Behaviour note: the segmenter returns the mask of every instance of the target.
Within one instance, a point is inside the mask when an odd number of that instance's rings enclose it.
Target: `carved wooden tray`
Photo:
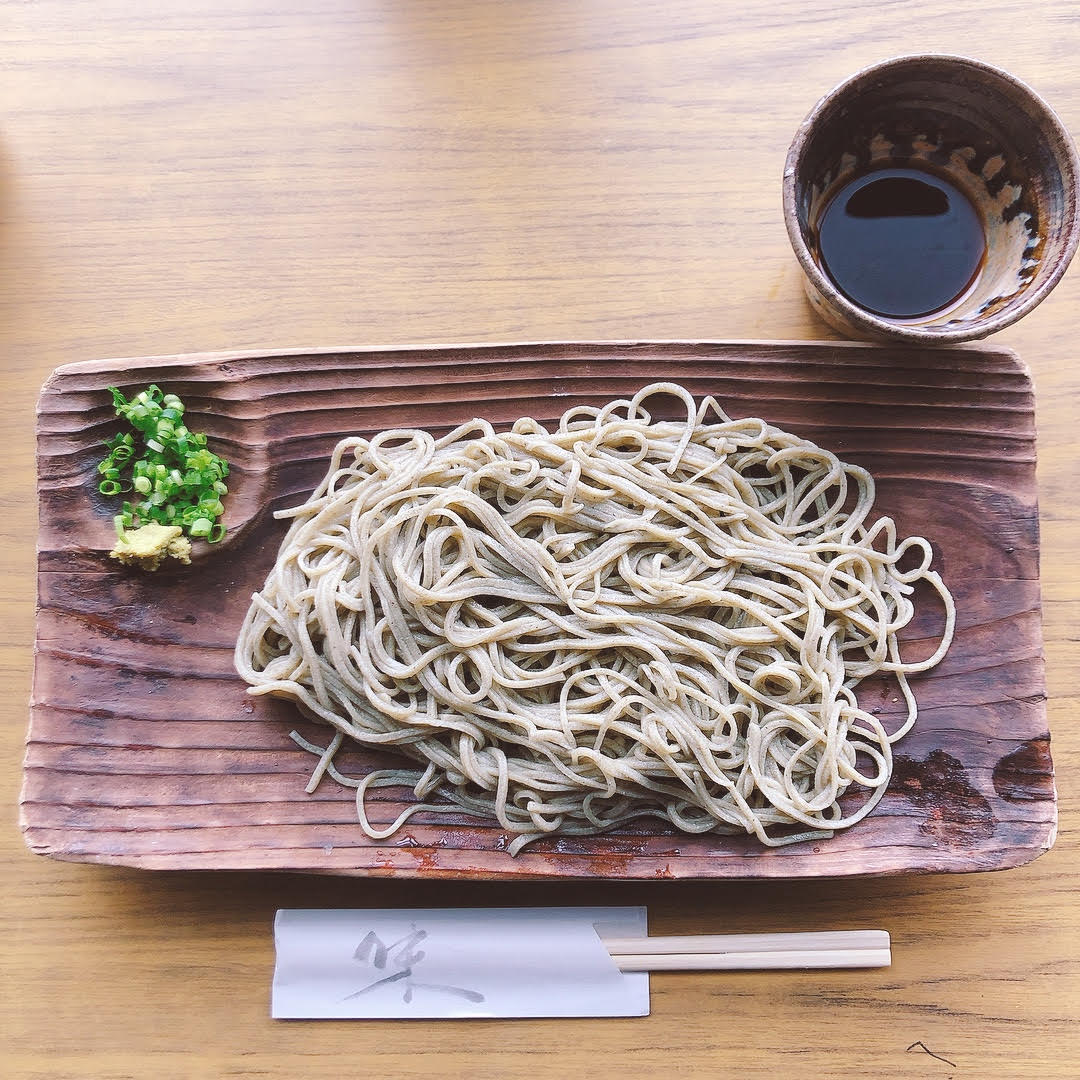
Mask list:
[[[1046,718],[1040,611],[1033,393],[1027,372],[1013,352],[992,348],[941,349],[777,342],[510,345],[231,354],[98,361],[59,368],[42,390],[37,425],[40,515],[36,660],[22,802],[24,835],[33,851],[66,859],[157,868],[264,868],[350,874],[498,878],[776,878],[1003,869],[1030,861],[1054,842],[1056,803]],[[870,818],[829,840],[767,850],[746,838],[680,835],[649,821],[603,837],[540,841],[514,860],[499,827],[454,814],[414,817],[393,839],[371,842],[357,826],[352,793],[325,779],[315,795],[304,794],[313,759],[288,738],[293,729],[314,740],[324,733],[283,702],[249,698],[231,663],[234,637],[252,591],[260,587],[286,528],[271,511],[303,500],[325,471],[331,447],[343,435],[408,425],[442,431],[476,415],[503,424],[525,414],[552,421],[574,402],[602,403],[658,379],[678,380],[696,395],[715,394],[732,416],[760,415],[871,469],[878,482],[877,510],[894,515],[901,532],[927,535],[958,606],[958,636],[943,664],[912,682],[921,707],[917,727],[900,743],[891,787]],[[95,492],[102,440],[119,428],[105,386],[140,388],[153,380],[183,396],[192,428],[206,431],[232,465],[227,540],[188,567],[149,576],[109,562],[114,508]],[[942,625],[939,605],[928,603],[907,630],[905,651],[926,649]],[[885,683],[863,686],[859,700],[893,722],[901,706]],[[383,790],[377,819],[392,820],[407,793]],[[354,773],[386,758],[358,751],[342,763]]]

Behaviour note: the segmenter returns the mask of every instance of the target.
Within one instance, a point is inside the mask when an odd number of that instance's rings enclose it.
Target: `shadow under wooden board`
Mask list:
[[[744,342],[537,344],[221,354],[86,362],[57,370],[42,389],[37,423],[40,515],[36,660],[22,802],[24,835],[33,851],[65,859],[156,868],[257,868],[367,875],[492,878],[782,878],[1003,869],[1029,862],[1054,842],[1056,805],[1046,717],[1041,627],[1033,390],[1027,372],[1013,352],[986,347],[933,350],[837,343]],[[329,780],[305,795],[313,759],[290,740],[292,729],[317,742],[327,730],[305,720],[286,702],[248,696],[231,663],[235,636],[252,592],[260,588],[286,528],[272,511],[302,502],[324,473],[336,440],[409,425],[440,432],[477,415],[503,426],[526,414],[550,422],[573,404],[601,404],[658,380],[678,381],[697,397],[712,393],[732,417],[758,415],[871,470],[878,484],[876,510],[894,516],[900,533],[926,535],[959,611],[956,641],[940,666],[911,680],[921,709],[917,727],[896,746],[895,770],[887,794],[867,819],[830,839],[767,850],[748,838],[682,834],[651,820],[599,837],[542,840],[511,859],[504,829],[454,812],[418,815],[387,841],[370,841],[357,824],[353,793]],[[139,389],[152,381],[183,397],[190,422],[232,463],[226,540],[185,567],[149,576],[109,561],[115,508],[95,491],[102,440],[120,428],[106,386]],[[926,650],[943,625],[940,603],[924,603],[903,635],[905,649]],[[896,689],[883,682],[862,687],[860,703],[879,712],[887,727],[902,717]],[[382,789],[369,796],[374,821],[391,822],[412,797],[405,789]],[[359,749],[338,762],[353,776],[392,759]]]

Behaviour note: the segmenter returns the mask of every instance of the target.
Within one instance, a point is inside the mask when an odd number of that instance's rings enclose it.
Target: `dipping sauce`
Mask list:
[[[960,188],[936,174],[913,166],[887,167],[876,168],[851,178],[832,196],[819,217],[817,228],[818,248],[823,268],[839,290],[855,304],[881,317],[916,320],[943,311],[967,292],[981,272],[986,252],[985,228],[981,215]]]

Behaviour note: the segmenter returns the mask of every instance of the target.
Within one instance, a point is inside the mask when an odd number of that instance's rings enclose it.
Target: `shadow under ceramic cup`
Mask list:
[[[1022,318],[1050,293],[1070,263],[1080,236],[1078,209],[1080,167],[1073,142],[1056,115],[1032,90],[1008,74],[978,61],[952,56],[923,55],[897,58],[861,71],[821,99],[798,130],[787,157],[783,189],[785,223],[804,274],[810,303],[825,321],[848,336],[940,344],[983,338]],[[923,175],[943,190],[957,189],[980,233],[974,272],[957,295],[942,296],[940,306],[913,314],[881,313],[847,280],[831,271],[822,246],[822,226],[838,199],[851,197],[860,179],[881,169],[882,176]],[[885,249],[877,262],[896,275],[898,264]],[[927,273],[935,272],[940,256],[927,250]],[[932,227],[934,218],[924,217],[920,228]],[[881,214],[914,212],[904,207]],[[908,237],[911,229],[890,235]]]

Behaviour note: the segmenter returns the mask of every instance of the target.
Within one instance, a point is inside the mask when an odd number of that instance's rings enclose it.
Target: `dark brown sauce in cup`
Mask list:
[[[816,222],[817,253],[822,268],[847,299],[878,316],[900,320],[916,320],[941,313],[962,298],[976,282],[986,260],[986,222],[971,200],[950,180],[927,169],[909,164],[885,163],[848,178],[826,202]]]

